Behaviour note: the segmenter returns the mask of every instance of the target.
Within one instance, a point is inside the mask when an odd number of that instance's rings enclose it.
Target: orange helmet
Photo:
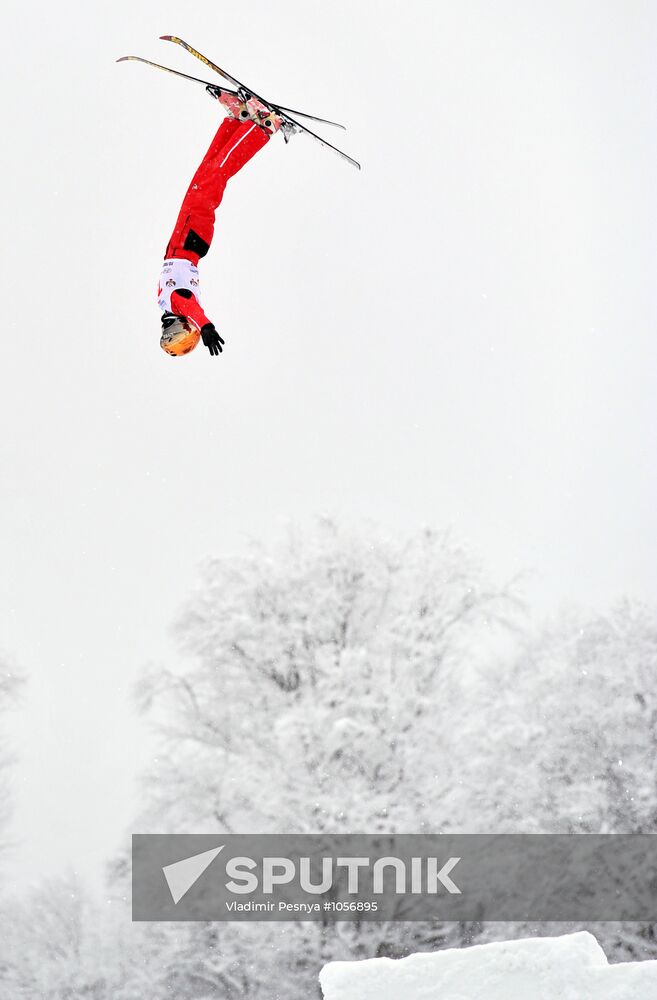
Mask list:
[[[162,316],[162,332],[160,344],[164,351],[172,356],[180,356],[191,352],[197,345],[200,339],[200,331],[185,318],[168,312]]]

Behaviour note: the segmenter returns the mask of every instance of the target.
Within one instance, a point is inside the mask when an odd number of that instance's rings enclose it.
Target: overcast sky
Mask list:
[[[2,378],[0,646],[31,680],[13,727],[18,752],[15,885],[70,863],[95,873],[131,824],[136,776],[149,745],[131,706],[131,688],[144,664],[170,654],[167,632],[205,556],[237,551],[249,536],[274,537],[286,523],[330,512],[356,524],[366,516],[391,527],[452,524],[498,579],[532,567],[529,598],[544,613],[569,600],[601,609],[623,593],[654,601],[657,592],[655,364],[657,9],[651,1],[474,2],[255,0],[249,5],[127,0],[82,5],[9,0],[3,21],[4,152],[2,160],[5,294]],[[179,33],[260,92],[289,105],[347,122],[348,133],[325,133],[364,163],[360,174],[305,137],[273,141],[228,187],[210,254],[201,264],[205,308],[227,341],[224,356],[172,359],[161,353],[155,292],[160,262],[185,189],[220,120],[219,107],[194,85],[116,58],[133,52],[203,76],[203,66],[157,36]]]

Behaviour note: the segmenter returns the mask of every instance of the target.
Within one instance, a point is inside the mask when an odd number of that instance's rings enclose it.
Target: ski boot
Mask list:
[[[238,120],[245,121],[252,117],[245,100],[240,94],[227,93],[216,88],[212,85],[208,85],[206,89],[210,96],[218,100],[227,113],[229,117]]]
[[[299,127],[284,119],[278,111],[269,107],[245,91],[240,90],[235,94],[222,91],[212,85],[208,85],[206,89],[210,96],[218,100],[227,112],[229,117],[241,121],[252,120],[270,136],[281,129],[286,144],[289,140],[290,136],[298,132]]]
[[[246,106],[251,118],[270,135],[279,130],[283,124],[283,119],[277,111],[268,107],[255,97],[251,96],[246,99]]]

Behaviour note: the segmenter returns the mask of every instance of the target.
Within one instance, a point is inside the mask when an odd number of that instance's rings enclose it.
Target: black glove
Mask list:
[[[212,323],[206,323],[201,330],[201,336],[203,343],[208,349],[211,355],[218,356],[222,351],[224,342]]]

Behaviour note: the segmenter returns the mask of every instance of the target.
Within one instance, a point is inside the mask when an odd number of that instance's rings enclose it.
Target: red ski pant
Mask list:
[[[251,120],[245,121],[229,118],[222,122],[187,191],[174,229],[166,249],[165,258],[184,258],[197,265],[200,258],[207,253],[213,237],[216,210],[220,203],[228,180],[244,166],[268,141],[269,134]]]

